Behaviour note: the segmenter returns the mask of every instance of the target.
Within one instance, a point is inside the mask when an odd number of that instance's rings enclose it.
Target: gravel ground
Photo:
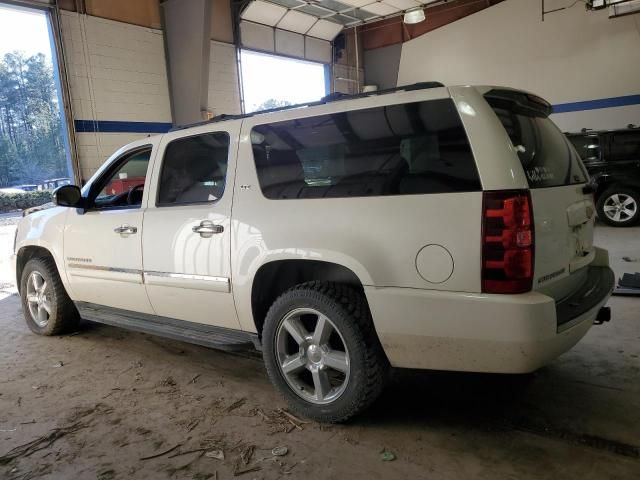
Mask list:
[[[345,425],[310,424],[287,414],[286,405],[269,384],[260,358],[254,351],[231,354],[87,322],[73,335],[52,338],[33,335],[24,324],[18,297],[0,292],[0,469],[2,479],[278,479],[506,479],[640,479],[640,354],[639,299],[616,297],[610,301],[615,317],[610,324],[593,328],[581,343],[547,367],[527,376],[465,374],[441,372],[397,371],[381,399],[368,412]],[[600,240],[615,245],[620,232],[599,230]],[[285,456],[273,456],[272,449],[285,446],[288,450]]]
[[[22,217],[22,214],[23,213],[19,212],[15,214],[11,214],[11,216],[0,216],[0,227],[7,226],[16,226]]]

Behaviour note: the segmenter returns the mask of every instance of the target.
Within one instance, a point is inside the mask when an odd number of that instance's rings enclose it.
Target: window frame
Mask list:
[[[176,138],[170,141],[164,146],[156,185],[155,204],[155,208],[164,208],[205,205],[215,205],[223,199],[227,191],[227,180],[231,149],[231,133],[226,130],[218,130],[216,131],[209,131]],[[214,134],[222,134],[226,135],[228,141],[227,150],[227,168],[224,179],[224,188],[222,196],[213,201],[199,201],[180,203],[160,203],[159,200],[161,189],[161,184],[165,167],[165,163],[167,151],[170,145],[176,142],[191,138],[200,137]]]
[[[149,168],[151,164],[154,146],[151,144],[145,144],[134,148],[123,153],[114,160],[96,180],[92,182],[86,198],[88,205],[85,211],[99,211],[126,210],[141,209],[142,205],[127,205],[96,207],[95,200],[100,192],[106,184],[105,182],[132,157],[137,154],[149,151],[149,159],[145,176],[145,191],[149,185],[150,175]]]

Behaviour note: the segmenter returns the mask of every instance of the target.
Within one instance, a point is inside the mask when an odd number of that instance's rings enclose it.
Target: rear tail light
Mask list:
[[[532,286],[534,259],[534,229],[530,194],[528,190],[508,190],[506,191],[484,191],[483,196],[482,255],[482,291],[486,293],[523,293],[531,290]]]

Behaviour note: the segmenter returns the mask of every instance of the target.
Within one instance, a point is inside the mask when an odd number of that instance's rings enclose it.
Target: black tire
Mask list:
[[[363,295],[353,288],[342,284],[322,282],[308,282],[294,287],[283,294],[275,301],[267,313],[262,334],[264,362],[271,381],[287,401],[292,411],[302,416],[321,422],[331,423],[342,422],[363,411],[378,398],[384,387],[389,369],[389,364],[375,331],[367,303]],[[287,381],[280,366],[277,343],[279,329],[284,319],[298,309],[312,309],[327,317],[343,343],[347,352],[349,372],[341,394],[329,403],[317,404],[302,398]],[[302,367],[302,374],[306,373]]]
[[[66,292],[53,259],[48,257],[30,259],[22,270],[20,292],[24,316],[28,327],[36,334],[47,336],[57,335],[72,331],[77,328],[80,318],[77,310]],[[49,308],[48,317],[45,324],[38,323],[32,313],[28,299],[28,291],[32,288],[26,284],[31,280],[34,272],[42,277],[46,284],[43,294]]]
[[[640,194],[635,190],[622,186],[617,186],[613,186],[608,188],[599,195],[596,206],[599,220],[608,225],[616,227],[626,227],[636,225],[640,220]],[[611,206],[612,198],[613,195],[623,195],[632,199],[635,207],[635,213],[631,216],[621,213],[619,222],[609,217],[605,211],[605,206]]]

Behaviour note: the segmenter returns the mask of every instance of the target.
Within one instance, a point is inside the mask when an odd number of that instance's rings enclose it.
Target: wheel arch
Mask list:
[[[363,283],[353,270],[340,264],[324,261],[296,259],[273,260],[260,266],[253,278],[251,289],[251,311],[257,333],[261,337],[265,318],[268,310],[272,303],[283,293],[295,285],[311,281],[322,281],[339,283],[349,285],[359,291],[366,300]]]
[[[600,197],[603,193],[611,188],[615,187],[633,190],[640,194],[640,188],[637,186],[629,183],[622,179],[609,176],[604,176],[597,180],[597,185],[595,193],[595,200],[598,201]]]
[[[51,251],[44,247],[39,245],[28,245],[20,247],[16,255],[16,284],[18,290],[20,293],[22,273],[28,261],[34,258],[51,258],[54,262],[60,274],[60,271],[55,258]]]

